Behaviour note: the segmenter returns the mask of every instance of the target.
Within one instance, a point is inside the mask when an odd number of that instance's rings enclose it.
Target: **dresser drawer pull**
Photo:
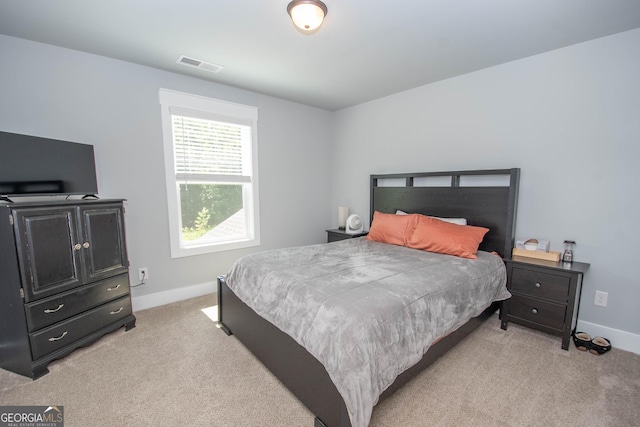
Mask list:
[[[86,249],[90,247],[90,243],[88,242],[84,242],[82,245],[82,247]]]
[[[115,311],[111,311],[110,314],[112,315],[120,313],[124,308],[125,307],[120,307],[119,309]]]
[[[45,308],[44,313],[49,314],[54,313],[58,311],[64,307],[64,304],[59,304],[59,306],[57,308],[53,309],[46,309]]]
[[[538,312],[539,311],[535,308],[534,308],[530,311],[534,314],[537,314]]]
[[[116,290],[122,285],[120,284],[116,285],[118,286],[107,288],[107,291],[111,291]]]
[[[77,251],[78,251],[83,247],[78,243],[74,245],[74,249]]]
[[[536,282],[534,286],[537,288],[540,288],[541,286],[542,285],[538,282]]]
[[[65,331],[58,337],[52,337],[48,339],[48,341],[53,342],[58,341],[65,337],[68,333],[69,332]]]

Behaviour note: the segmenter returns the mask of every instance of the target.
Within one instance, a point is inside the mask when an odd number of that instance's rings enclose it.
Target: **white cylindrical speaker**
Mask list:
[[[351,234],[355,234],[363,231],[363,223],[359,215],[353,214],[347,218],[345,232]]]

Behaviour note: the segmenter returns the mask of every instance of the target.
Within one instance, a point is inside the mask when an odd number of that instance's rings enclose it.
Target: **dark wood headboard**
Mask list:
[[[398,210],[440,217],[455,217],[466,218],[468,225],[482,226],[490,229],[479,248],[486,251],[495,251],[505,258],[510,258],[514,242],[516,216],[520,168],[511,169],[435,172],[371,175],[371,221],[375,211],[386,213],[394,213]]]

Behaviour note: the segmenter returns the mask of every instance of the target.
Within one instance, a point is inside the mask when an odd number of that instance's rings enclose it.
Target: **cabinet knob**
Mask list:
[[[540,288],[541,286],[542,285],[538,282],[536,282],[534,286],[537,288]]]
[[[78,243],[74,245],[74,249],[77,251],[78,251],[82,248],[81,244]]]
[[[537,314],[538,312],[539,311],[535,308],[533,308],[532,311],[533,314]]]
[[[82,247],[86,249],[90,247],[90,246],[89,242],[84,242],[82,245]]]

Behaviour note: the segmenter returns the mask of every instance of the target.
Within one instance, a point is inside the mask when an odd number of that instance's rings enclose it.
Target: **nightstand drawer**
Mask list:
[[[366,236],[369,232],[348,233],[344,230],[336,229],[329,229],[331,230],[326,230],[327,234],[327,243],[343,240]]]
[[[514,266],[512,271],[510,287],[512,291],[534,297],[565,303],[568,301],[570,285],[570,277],[552,274],[516,267]]]
[[[526,320],[558,330],[563,330],[566,311],[566,306],[517,295],[513,295],[508,304],[508,315],[514,317]]]

